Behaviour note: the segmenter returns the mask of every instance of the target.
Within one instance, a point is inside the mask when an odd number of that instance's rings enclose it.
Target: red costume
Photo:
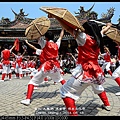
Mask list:
[[[63,24],[64,27],[69,31],[72,36],[74,36],[78,45],[78,63],[76,67],[72,72],[72,76],[71,77],[60,89],[60,93],[62,98],[64,102],[69,115],[74,116],[78,116],[77,109],[76,110],[75,100],[78,100],[83,91],[89,86],[91,86],[94,93],[98,95],[104,104],[102,106],[104,109],[109,110],[110,106],[106,93],[102,85],[105,81],[104,75],[102,70],[98,63],[98,58],[100,51],[100,44],[102,39],[102,35],[101,34],[98,26],[96,23],[89,21],[88,21],[83,24],[83,25],[85,28],[85,32],[83,32],[80,30],[74,30]],[[63,23],[60,20],[61,24]]]
[[[9,61],[11,51],[9,49],[5,49],[1,52],[1,56],[3,60],[2,59],[3,67],[2,76],[2,80],[4,80],[6,75],[9,74],[9,79],[11,79],[11,74],[10,63],[10,59]]]

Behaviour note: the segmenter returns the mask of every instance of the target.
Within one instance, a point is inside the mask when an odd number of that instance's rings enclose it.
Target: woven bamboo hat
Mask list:
[[[41,18],[37,18],[30,23],[26,29],[25,34],[25,36],[28,38],[26,39],[33,40],[34,40],[40,37],[46,33],[50,26],[50,20],[48,18],[44,17],[39,17]]]
[[[116,29],[118,28],[111,27],[110,28],[105,34],[107,36],[111,39],[116,42],[119,42],[120,44],[120,30]],[[103,26],[102,29],[106,28],[106,26]]]
[[[57,18],[62,19],[62,22],[63,20],[64,24],[66,24],[71,27],[75,29],[81,29],[81,31],[84,31],[84,28],[83,27],[75,16],[71,14],[68,10],[63,8],[49,7],[42,7],[39,9],[47,13],[53,15],[57,20]]]

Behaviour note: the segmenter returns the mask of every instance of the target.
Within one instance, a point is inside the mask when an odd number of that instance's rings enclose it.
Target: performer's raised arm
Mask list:
[[[13,52],[12,51],[12,55],[16,56],[17,55]]]
[[[26,44],[31,48],[35,50],[36,50],[38,49],[27,41],[29,40],[25,40]]]
[[[25,55],[26,51],[25,49],[22,55],[23,57]]]
[[[14,44],[10,50],[11,51],[15,48],[16,44]]]
[[[62,40],[64,33],[64,28],[62,28],[59,38],[59,40]]]

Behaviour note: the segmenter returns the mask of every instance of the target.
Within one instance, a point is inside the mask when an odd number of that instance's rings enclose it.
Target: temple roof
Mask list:
[[[20,31],[24,32],[27,27],[34,19],[28,18],[28,16],[27,18],[28,14],[24,14],[23,9],[20,9],[20,13],[17,14],[17,13],[12,10],[12,11],[15,15],[15,19],[12,21],[9,20],[9,18],[5,18],[3,17],[0,21],[0,30],[1,32],[8,31]],[[84,11],[81,12],[85,13],[83,15],[82,14],[83,18],[82,20],[80,16],[81,16],[82,13],[79,12],[76,14],[80,13],[78,14],[80,15],[76,15],[77,19],[80,21],[81,25],[82,23],[85,19],[91,18],[92,19],[97,19],[97,13],[93,11],[91,11],[94,6],[94,5],[88,10],[86,11],[88,12]],[[98,20],[101,21],[105,22],[110,21],[112,17],[114,14],[114,8],[110,8],[112,9],[109,9],[107,14],[103,14],[103,17]],[[58,21],[54,18],[50,18],[51,24],[49,29],[52,30],[57,30],[61,29],[61,26]],[[7,41],[11,40],[14,40],[16,37],[0,37],[0,40],[7,40],[5,41],[9,40]],[[66,40],[68,38],[72,39],[74,38],[70,35],[64,35],[63,39]],[[26,39],[26,37],[18,37],[21,41],[22,40]],[[89,15],[90,16],[86,16],[85,12],[86,13]],[[57,34],[55,38],[57,39],[58,38]],[[89,11],[90,14],[88,14]]]
[[[9,27],[12,28],[14,28],[12,29],[16,28],[19,29],[17,28],[22,28],[27,29],[25,28],[29,25],[25,23],[23,23],[18,21],[15,25]]]
[[[4,22],[1,22],[0,20],[0,29],[5,29],[3,28],[8,29],[26,29],[26,27],[30,24],[32,20],[33,20],[35,19],[30,20],[32,19],[29,20],[29,18],[23,21],[24,20],[16,20],[9,22],[11,21],[8,22],[4,20]],[[58,28],[62,28],[61,27],[59,23],[56,19],[50,19],[51,23],[50,29]],[[26,23],[26,21],[27,21],[27,22]]]
[[[0,29],[24,29],[30,24],[33,19],[27,17],[28,15],[29,14],[25,14],[23,11],[23,9],[20,9],[20,12],[18,14],[13,10],[11,9],[15,16],[15,19],[12,21],[9,20],[9,18],[5,18],[3,17],[0,21]],[[94,14],[94,18],[91,18],[92,19],[97,19],[97,14],[96,12],[90,10],[92,10],[94,6],[94,3],[93,5],[90,9],[85,11],[84,8],[85,7],[80,6],[81,9],[77,9],[79,10],[79,12],[75,12],[75,14],[77,14],[76,16],[80,22],[81,24],[82,20],[87,19],[89,19],[91,16],[91,14],[93,14],[92,17],[93,17]],[[110,21],[114,14],[114,10],[115,12],[114,8],[110,8],[107,13],[108,14],[104,14],[103,13],[102,18],[98,19],[99,20],[105,22]],[[52,18],[50,18],[51,24],[50,29],[54,29],[61,28],[60,24],[59,23],[56,19]],[[81,17],[82,15],[82,19]]]

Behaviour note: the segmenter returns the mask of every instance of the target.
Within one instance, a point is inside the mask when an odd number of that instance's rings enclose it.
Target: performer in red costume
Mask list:
[[[102,69],[104,73],[105,68],[107,72],[112,76],[112,71],[110,70],[111,62],[111,56],[109,55],[111,55],[108,47],[104,46],[104,51],[106,52],[101,54],[100,52],[100,56],[103,57],[103,58],[105,61],[102,66]]]
[[[28,56],[27,59],[26,63],[27,61],[27,68],[28,72],[26,74],[27,77],[29,73],[30,76],[32,72],[33,71],[37,69],[35,69],[36,67],[36,63],[37,57],[34,57],[32,60],[30,56]]]
[[[72,73],[72,77],[68,80],[66,82],[60,89],[60,93],[63,100],[65,104],[67,110],[70,116],[78,116],[77,109],[75,103],[76,100],[78,100],[83,91],[89,86],[92,86],[92,88],[95,94],[97,94],[101,99],[104,104],[101,107],[109,111],[110,109],[110,104],[107,97],[106,93],[102,85],[105,81],[105,78],[102,70],[98,63],[98,58],[100,51],[100,47],[102,47],[102,35],[110,28],[111,24],[112,23],[107,23],[107,27],[101,31],[100,30],[99,26],[94,22],[92,21],[86,21],[83,25],[85,32],[83,32],[79,29],[80,30],[72,29],[74,28],[68,26],[61,21],[61,19],[57,21],[59,21],[62,27],[74,37],[75,37],[76,41],[78,45],[78,52],[79,50],[78,57],[78,63],[76,67]]]
[[[35,70],[36,69],[36,65],[37,57],[34,57],[31,61],[31,71]]]
[[[38,38],[38,43],[41,47],[41,49],[38,49],[32,45],[26,40],[26,42],[29,46],[35,50],[36,50],[36,54],[40,56],[39,57],[41,64],[39,68],[38,67],[38,71],[32,78],[29,82],[28,84],[28,88],[27,92],[26,99],[21,101],[22,104],[29,105],[30,103],[31,98],[34,88],[34,86],[38,86],[39,84],[43,82],[43,81],[46,76],[50,76],[54,82],[59,82],[64,85],[65,81],[62,77],[60,73],[60,64],[58,58],[58,50],[60,46],[61,41],[64,34],[64,29],[62,29],[60,35],[59,39],[55,42],[54,41],[54,35],[51,31],[47,31],[45,34],[45,39],[47,40],[45,40],[41,37],[42,38]]]
[[[23,59],[21,63],[22,73],[22,77],[26,77],[26,73],[28,72],[27,67],[26,59]]]
[[[10,67],[10,55],[13,49],[15,48],[16,44],[13,45],[11,49],[8,49],[8,45],[6,43],[4,46],[4,50],[2,50],[1,55],[3,67],[2,65],[3,68],[2,73],[2,80],[0,80],[1,81],[3,82],[5,78],[5,77],[8,73],[9,77],[9,80],[11,80],[12,75]]]
[[[17,52],[17,56],[16,54],[12,52],[13,56],[14,55],[16,59],[16,77],[22,79],[23,75],[22,77],[22,65],[21,65],[23,57],[26,51],[26,49],[23,53],[22,55],[20,52]]]

